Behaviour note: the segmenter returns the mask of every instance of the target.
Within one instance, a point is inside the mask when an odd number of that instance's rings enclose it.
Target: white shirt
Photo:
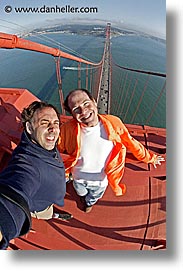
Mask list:
[[[108,140],[107,134],[102,123],[100,121],[96,126],[92,127],[81,127],[81,148],[80,155],[76,164],[72,171],[73,178],[81,183],[85,181],[90,182],[95,185],[102,182],[102,185],[107,185],[107,177],[104,171],[107,160],[112,150],[113,146],[113,142]]]

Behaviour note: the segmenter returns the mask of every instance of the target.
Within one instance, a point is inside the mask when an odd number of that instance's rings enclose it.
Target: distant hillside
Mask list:
[[[105,38],[105,33],[106,27],[105,25],[97,24],[72,24],[74,23],[67,24],[63,24],[57,23],[56,25],[52,26],[51,24],[44,27],[39,27],[34,29],[24,36],[29,36],[40,33],[55,33],[57,32],[62,33],[66,33],[76,35],[93,35],[99,37]],[[112,27],[111,25],[111,37],[113,37],[125,35],[138,35],[146,37],[166,44],[166,40],[138,31],[132,30],[122,29],[118,27]]]
[[[72,24],[68,24],[64,25],[58,25],[54,26],[37,28],[30,32],[29,35],[31,34],[40,33],[40,32],[43,33],[60,32],[73,34],[84,35],[93,35],[98,36],[105,37],[105,33],[106,27],[104,26],[98,25],[94,25]],[[132,31],[121,30],[117,28],[111,28],[111,36],[127,35],[134,34],[134,32]]]

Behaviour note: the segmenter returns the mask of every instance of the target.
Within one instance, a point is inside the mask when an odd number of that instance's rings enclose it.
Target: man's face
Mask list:
[[[60,129],[59,124],[59,120],[57,114],[54,109],[49,107],[48,107],[43,108],[43,109],[35,111],[31,123],[27,122],[26,127],[28,133],[30,134],[32,141],[37,143],[47,150],[52,150],[55,146],[55,144],[59,136]]]
[[[90,99],[86,93],[80,90],[77,90],[69,96],[68,103],[69,106],[71,110],[71,112],[73,116],[78,122],[87,127],[91,127],[95,126],[98,122],[98,112],[96,102]]]

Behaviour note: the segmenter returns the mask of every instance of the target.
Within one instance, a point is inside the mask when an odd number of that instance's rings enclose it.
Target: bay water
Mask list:
[[[50,102],[60,109],[58,86],[56,77],[55,60],[53,56],[40,53],[16,49],[8,50],[4,49],[0,49],[0,87],[21,88],[27,89],[41,99]],[[111,42],[112,61],[118,65],[142,70],[166,73],[166,44],[161,41],[139,35],[122,35],[124,36],[112,37]],[[102,57],[104,48],[105,38],[88,35],[76,35],[60,33],[48,33],[45,35],[27,37],[32,41],[45,44],[55,48],[59,48],[64,51],[72,50],[71,54],[81,54],[83,58],[86,58],[96,63],[100,61]],[[77,67],[77,62],[70,60],[61,58],[61,64],[62,86],[64,98],[69,91],[77,87],[77,71],[63,69],[66,67]],[[119,88],[122,75],[117,76],[116,68],[112,73],[112,100],[111,113],[117,115],[123,118],[123,113],[120,113],[120,109],[116,108],[116,104],[119,100],[121,92]],[[150,122],[152,126],[161,127],[166,127],[166,93],[164,93],[155,114]],[[145,116],[149,107],[151,100],[151,96],[157,98],[160,92],[159,89],[162,84],[159,79],[153,78],[152,83],[153,91],[152,95],[148,94],[145,103],[142,107],[141,117]],[[131,108],[125,121],[128,123],[135,107]],[[140,115],[133,123],[142,123]],[[157,95],[155,90],[158,90]]]

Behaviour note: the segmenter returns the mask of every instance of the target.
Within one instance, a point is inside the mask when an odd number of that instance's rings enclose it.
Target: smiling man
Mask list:
[[[59,127],[60,121],[59,123],[59,118],[56,112],[53,108],[49,107],[44,107],[46,108],[36,110],[32,118],[27,121],[25,119],[24,123],[26,131],[30,135],[30,139],[36,144],[38,144],[45,149],[49,151],[54,149],[56,141],[57,141],[59,134],[60,130]]]
[[[60,125],[59,114],[57,110],[53,105],[43,102],[35,101],[26,108],[21,113],[24,130],[19,144],[14,151],[8,166],[0,174],[0,248],[6,248],[11,239],[26,233],[30,227],[30,211],[32,217],[46,220],[54,218],[64,220],[72,219],[72,215],[68,213],[54,213],[53,205],[56,204],[60,206],[64,206],[64,199],[66,190],[65,171],[64,165],[56,146],[58,140],[60,129]]]
[[[110,115],[98,114],[97,105],[95,100],[87,89],[77,89],[70,92],[66,98],[64,103],[66,111],[72,114],[73,118],[61,126],[60,137],[58,145],[59,152],[69,155],[65,158],[64,162],[66,170],[66,176],[72,174],[73,180],[73,185],[83,204],[84,210],[86,213],[90,212],[93,206],[103,195],[109,183],[116,196],[124,195],[126,191],[126,185],[122,181],[124,170],[126,153],[126,149],[129,149],[137,159],[146,163],[152,163],[156,167],[157,163],[160,165],[164,158],[156,155],[149,151],[139,142],[132,137],[123,123],[118,117]]]
[[[97,125],[99,120],[98,118],[98,114],[97,105],[95,101],[91,96],[88,92],[87,94],[84,90],[77,90],[71,93],[70,93],[65,102],[65,106],[67,111],[69,111],[78,122],[85,127],[92,127]]]

